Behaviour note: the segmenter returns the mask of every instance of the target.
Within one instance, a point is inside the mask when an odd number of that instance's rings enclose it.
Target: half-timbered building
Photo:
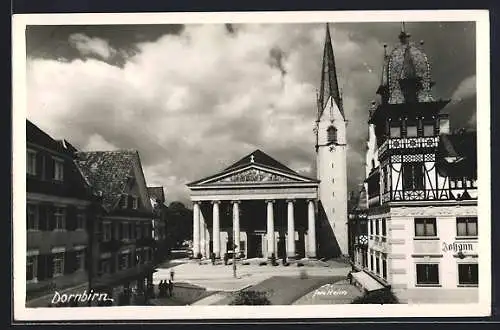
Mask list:
[[[439,299],[446,301],[474,302],[478,300],[478,246],[476,137],[475,132],[451,132],[448,115],[442,110],[450,100],[435,99],[431,90],[434,83],[432,79],[429,60],[423,49],[423,43],[414,44],[403,26],[399,36],[400,42],[390,53],[385,47],[382,81],[377,91],[379,99],[373,102],[369,112],[369,137],[366,164],[366,178],[368,230],[368,263],[361,263],[362,258],[356,258],[357,268],[386,286],[390,286],[402,301],[429,302]]]

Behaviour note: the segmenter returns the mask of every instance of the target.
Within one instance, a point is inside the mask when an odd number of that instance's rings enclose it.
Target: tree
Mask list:
[[[191,239],[193,234],[192,222],[192,218],[193,214],[192,210],[186,208],[184,204],[178,201],[172,201],[168,207],[167,212],[167,218],[168,236],[171,242],[173,247],[180,247],[183,241]]]

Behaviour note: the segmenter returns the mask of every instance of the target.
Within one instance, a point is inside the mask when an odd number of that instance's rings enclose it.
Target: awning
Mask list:
[[[357,281],[365,290],[369,292],[378,290],[386,288],[381,284],[365,272],[363,271],[359,271],[361,272],[356,272],[352,273],[353,280]]]

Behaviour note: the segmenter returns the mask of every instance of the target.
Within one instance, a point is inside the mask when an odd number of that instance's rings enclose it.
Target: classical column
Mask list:
[[[213,206],[213,253],[215,253],[215,258],[220,258],[220,228],[219,209],[219,205],[220,201],[214,201],[212,202]]]
[[[210,258],[210,232],[208,228],[208,225],[206,225],[205,230],[205,235],[206,239],[205,244],[205,256],[206,258]]]
[[[274,231],[274,201],[272,200],[268,200],[267,202],[266,200],[267,206],[267,250],[268,254],[267,257],[271,259],[273,252],[275,257],[277,257],[275,252]]]
[[[294,200],[287,200],[288,207],[287,218],[288,239],[287,246],[287,257],[293,259],[295,256],[295,238],[294,217]]]
[[[234,235],[233,238],[233,242],[236,246],[235,250],[234,248],[234,253],[236,253],[236,256],[239,256],[240,248],[240,226],[239,209],[239,205],[240,201],[233,201],[233,208],[232,212],[233,216],[233,231]]]
[[[206,254],[206,243],[205,245],[206,239],[206,235],[205,237],[206,229],[206,223],[203,214],[200,209],[200,252],[203,258]]]
[[[194,202],[193,209],[193,257],[197,259],[199,252],[200,254],[200,207],[199,202]]]
[[[308,203],[308,257],[311,258],[315,258],[316,256],[316,236],[315,227],[316,229],[315,220],[315,209],[314,200],[309,200]]]

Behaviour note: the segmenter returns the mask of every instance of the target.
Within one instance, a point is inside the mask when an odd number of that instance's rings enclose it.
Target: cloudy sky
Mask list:
[[[255,149],[259,148],[290,167],[306,175],[314,176],[314,138],[313,131],[316,109],[315,92],[319,89],[321,64],[325,30],[324,24],[298,24],[213,25],[29,26],[26,32],[27,48],[28,118],[54,138],[65,138],[81,150],[138,149],[148,184],[165,186],[168,202],[176,200],[189,202],[189,193],[184,184],[217,172]],[[363,179],[364,154],[367,136],[368,107],[379,85],[384,43],[390,48],[398,43],[399,23],[356,23],[330,24],[335,56],[348,124],[348,188],[354,190]],[[425,40],[424,47],[432,65],[435,98],[452,99],[446,110],[450,113],[452,128],[475,127],[475,23],[431,23],[407,23],[406,27],[415,42]]]

